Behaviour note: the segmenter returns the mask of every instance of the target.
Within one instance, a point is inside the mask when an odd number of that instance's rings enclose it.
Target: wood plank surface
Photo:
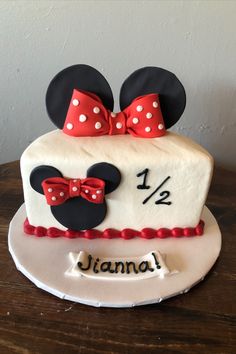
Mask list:
[[[51,354],[70,353],[122,353],[143,353],[147,354],[158,353],[187,353],[191,354],[200,353],[236,353],[236,332],[235,328],[236,296],[235,292],[236,246],[236,174],[216,167],[207,203],[219,223],[223,237],[223,244],[220,257],[213,268],[203,282],[193,288],[189,293],[169,299],[159,304],[128,309],[95,308],[79,304],[61,300],[37,288],[16,269],[13,261],[8,251],[7,238],[9,222],[23,201],[22,187],[18,161],[0,166],[0,303],[0,354],[11,353],[47,353]]]

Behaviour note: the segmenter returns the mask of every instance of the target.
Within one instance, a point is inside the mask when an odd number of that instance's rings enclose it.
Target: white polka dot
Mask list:
[[[152,113],[149,112],[146,114],[146,118],[150,119],[151,117],[152,119]]]
[[[76,181],[77,183],[77,179],[73,179],[74,184]]]
[[[94,193],[92,196],[92,199],[96,199],[97,197]]]
[[[158,102],[156,101],[153,102],[153,107],[156,108],[158,107]]]
[[[81,122],[85,122],[87,119],[86,115],[82,114],[79,116],[79,121]]]
[[[151,128],[150,127],[146,127],[145,130],[147,132],[151,132]]]
[[[159,130],[162,130],[164,128],[163,124],[159,124],[158,127]]]
[[[78,190],[79,189],[75,186],[73,187],[72,188],[72,189],[74,192]]]
[[[101,190],[97,190],[96,192],[97,194],[101,194],[103,192]]]
[[[52,193],[51,192],[54,190],[52,188],[48,188],[48,192]]]
[[[139,105],[138,105],[136,109],[139,113],[140,112],[143,110],[143,106]]]
[[[96,122],[95,127],[95,129],[100,129],[102,126],[100,122]]]
[[[139,121],[139,119],[135,117],[136,118],[132,118],[134,119],[132,120],[134,124],[137,124]]]
[[[116,124],[116,128],[119,129],[123,128],[122,127],[122,123],[118,122]]]
[[[86,189],[85,192],[87,195],[89,192],[89,190]]]
[[[64,192],[60,192],[60,196],[63,197],[64,196]]]
[[[67,128],[68,130],[72,130],[73,128],[73,124],[71,123],[67,123]]]
[[[72,102],[74,106],[78,106],[79,104],[80,103],[78,99],[73,99],[73,101]]]
[[[56,201],[57,198],[54,196],[51,198],[53,201]]]
[[[111,117],[115,118],[116,117],[116,113],[112,112],[111,113]]]
[[[96,114],[100,113],[100,108],[96,106],[93,108],[93,112]]]

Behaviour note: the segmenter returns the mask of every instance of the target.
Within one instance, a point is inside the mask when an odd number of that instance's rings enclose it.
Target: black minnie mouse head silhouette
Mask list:
[[[87,200],[81,196],[76,197],[67,199],[64,203],[57,205],[51,207],[51,211],[54,217],[63,225],[69,229],[74,230],[85,230],[93,228],[100,224],[105,219],[107,208],[105,198],[102,203],[97,204]],[[87,177],[97,178],[105,182],[105,194],[108,194],[114,191],[120,183],[121,175],[118,169],[113,165],[105,162],[92,165],[87,171]],[[60,171],[53,167],[44,165],[35,168],[31,173],[30,178],[30,183],[33,189],[39,193],[44,194],[42,183],[46,180],[57,177],[63,177]]]
[[[120,95],[120,107],[122,111],[128,107],[138,97],[150,94],[158,94],[160,105],[165,127],[167,129],[174,125],[180,118],[185,108],[186,102],[186,97],[184,87],[174,74],[164,69],[156,67],[144,67],[132,73],[124,82],[121,88]],[[52,121],[59,129],[63,129],[71,102],[74,90],[85,92],[96,95],[101,101],[104,107],[112,113],[114,104],[112,91],[107,81],[104,76],[91,66],[79,64],[69,67],[63,70],[56,75],[49,85],[46,96],[46,105],[49,117]],[[86,121],[86,116],[82,115],[81,122]]]

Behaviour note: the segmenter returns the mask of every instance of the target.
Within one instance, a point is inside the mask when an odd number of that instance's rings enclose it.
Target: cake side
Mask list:
[[[137,138],[127,135],[108,137],[110,136],[76,138],[68,136],[57,130],[39,137],[26,149],[21,158],[21,170],[27,216],[31,225],[49,227],[56,227],[62,230],[68,229],[54,217],[44,195],[36,192],[30,185],[30,175],[33,169],[41,165],[52,166],[60,171],[63,176],[69,178],[85,178],[88,170],[94,164],[104,162],[114,165],[121,172],[121,182],[117,189],[106,195],[107,212],[105,218],[95,229],[102,230],[109,228],[121,230],[127,228],[138,230],[145,228],[155,228],[194,227],[198,224],[207,195],[212,175],[213,160],[209,153],[200,146],[189,139],[169,132],[161,138],[147,139]]]

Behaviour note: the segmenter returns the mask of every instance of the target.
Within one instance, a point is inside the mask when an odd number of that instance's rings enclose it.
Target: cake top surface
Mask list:
[[[55,163],[65,159],[69,159],[73,157],[78,158],[82,155],[88,164],[101,159],[112,162],[114,160],[127,161],[131,164],[135,162],[150,160],[151,157],[164,154],[164,158],[168,159],[178,159],[182,160],[199,158],[199,154],[211,158],[210,154],[202,147],[190,139],[169,131],[161,138],[146,139],[144,138],[135,138],[129,135],[116,135],[111,138],[107,135],[95,138],[87,137],[82,137],[78,138],[68,136],[59,130],[54,130],[36,139],[25,151],[22,156],[22,160],[26,159],[34,160],[37,162],[41,161],[45,162],[49,156],[53,157]]]

